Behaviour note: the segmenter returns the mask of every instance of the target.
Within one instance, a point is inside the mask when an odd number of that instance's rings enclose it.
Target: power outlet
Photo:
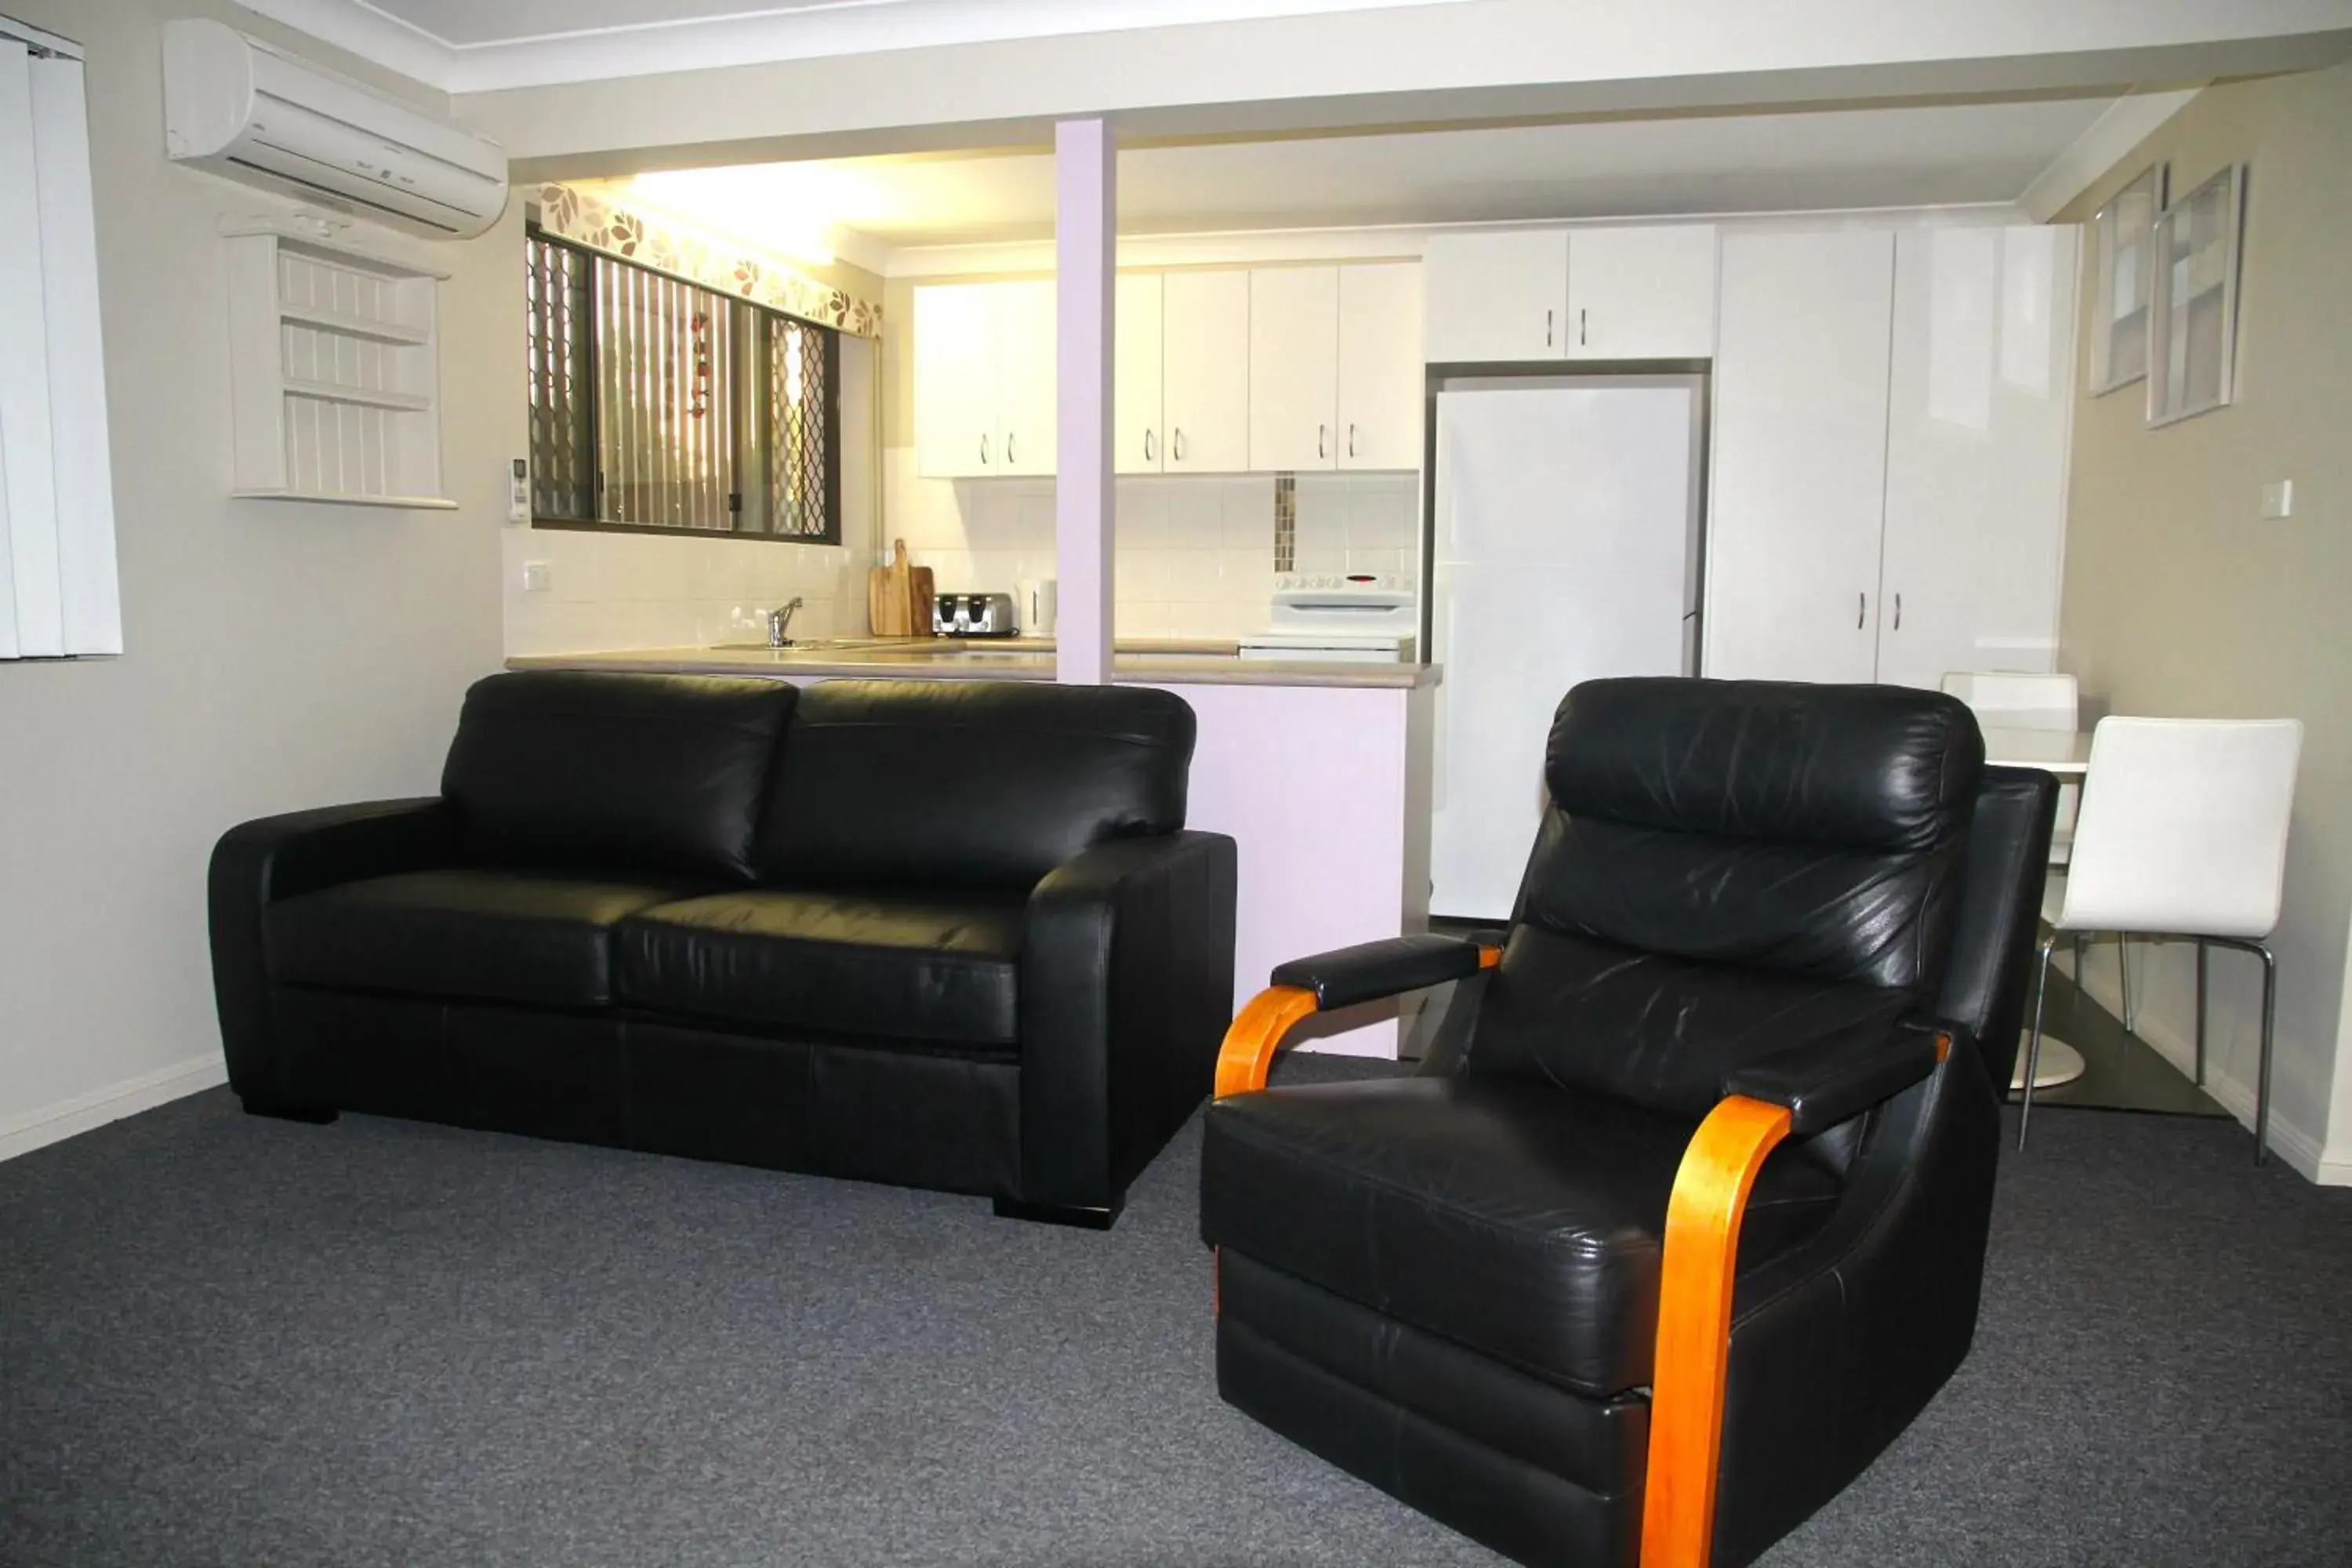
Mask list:
[[[2265,520],[2281,520],[2290,518],[2293,514],[2294,489],[2292,480],[2282,479],[2263,485],[2261,517]]]
[[[509,522],[520,523],[530,521],[531,508],[528,460],[522,457],[511,459],[508,473],[509,488],[507,516]]]
[[[548,593],[552,589],[552,564],[545,561],[525,562],[521,576],[522,591],[528,594]]]

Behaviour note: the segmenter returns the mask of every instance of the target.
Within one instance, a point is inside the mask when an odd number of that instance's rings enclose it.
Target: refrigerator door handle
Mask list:
[[[1863,629],[1866,616],[1866,592],[1857,592],[1857,613],[1856,630]]]

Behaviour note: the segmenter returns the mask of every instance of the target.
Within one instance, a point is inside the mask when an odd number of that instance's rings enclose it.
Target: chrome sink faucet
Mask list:
[[[790,623],[793,615],[803,606],[803,598],[795,596],[787,603],[767,613],[768,642],[771,648],[785,648],[794,646],[789,633]]]

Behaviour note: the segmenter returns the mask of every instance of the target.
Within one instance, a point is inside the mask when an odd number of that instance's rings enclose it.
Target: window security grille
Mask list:
[[[830,542],[838,542],[837,340],[835,331],[626,262],[534,234],[528,242],[530,407],[534,518],[542,525],[671,530]]]

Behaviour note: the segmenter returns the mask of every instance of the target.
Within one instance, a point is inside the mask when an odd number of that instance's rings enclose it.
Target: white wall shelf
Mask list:
[[[443,510],[455,505],[441,491],[436,288],[441,273],[398,255],[360,247],[331,231],[287,223],[256,222],[226,225],[236,496]]]
[[[394,343],[425,344],[433,341],[430,329],[376,320],[357,315],[293,304],[281,304],[278,313],[284,321],[298,322],[355,337]]]

